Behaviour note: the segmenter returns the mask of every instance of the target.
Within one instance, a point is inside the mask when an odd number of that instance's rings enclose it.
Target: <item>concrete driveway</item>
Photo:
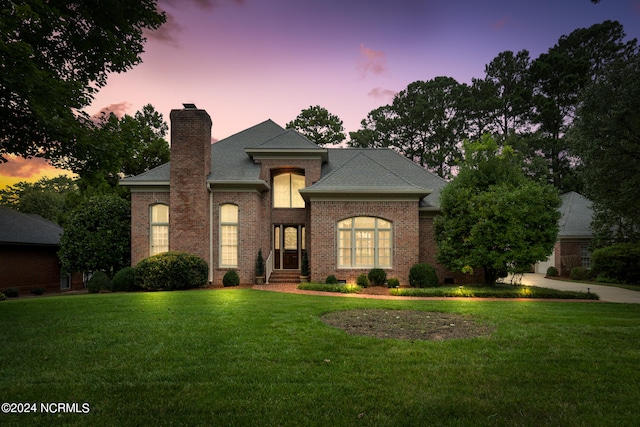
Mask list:
[[[631,290],[624,289],[612,286],[606,286],[587,284],[557,280],[545,279],[544,274],[528,273],[523,276],[522,285],[534,286],[571,291],[580,291],[585,292],[588,288],[590,292],[595,293],[599,296],[601,301],[621,303],[633,303],[640,304],[640,292]]]

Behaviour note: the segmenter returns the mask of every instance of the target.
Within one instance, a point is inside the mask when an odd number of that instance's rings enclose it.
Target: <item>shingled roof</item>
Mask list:
[[[55,223],[45,219],[38,215],[19,212],[7,207],[0,206],[0,244],[42,245],[59,245],[63,229]]]
[[[559,232],[558,236],[561,238],[576,237],[592,237],[591,225],[593,214],[591,202],[583,196],[575,192],[569,192],[561,195],[562,204],[560,209],[561,217],[559,224]]]
[[[323,160],[320,180],[301,192],[307,195],[316,194],[347,193],[410,194],[422,197],[420,207],[424,209],[437,209],[439,205],[439,192],[447,184],[444,180],[390,149],[342,148],[326,148],[318,146],[294,130],[286,130],[270,119],[211,145],[211,157],[212,170],[206,182],[213,185],[255,185],[259,183],[269,185],[260,179],[261,166],[251,158],[257,156],[299,154],[317,156]],[[170,169],[168,163],[140,175],[124,179],[121,183],[128,186],[145,185],[168,185],[170,181]]]

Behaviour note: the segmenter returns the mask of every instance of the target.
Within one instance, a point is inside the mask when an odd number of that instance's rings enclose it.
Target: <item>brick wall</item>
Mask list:
[[[131,235],[131,265],[134,266],[141,260],[150,255],[150,206],[156,204],[160,203],[169,205],[170,199],[168,188],[166,192],[131,192],[131,222],[132,226]],[[172,231],[170,227],[169,232],[171,236]]]
[[[555,265],[561,276],[570,276],[571,269],[575,267],[582,266],[581,257],[581,250],[583,246],[589,246],[590,242],[587,238],[583,240],[562,240],[556,243],[555,248]]]
[[[310,237],[312,244],[309,251],[309,256],[311,271],[311,281],[324,281],[328,275],[334,275],[339,279],[344,279],[350,282],[354,282],[360,273],[368,273],[369,268],[357,269],[337,269],[337,222],[350,217],[359,216],[365,216],[378,217],[392,222],[393,237],[393,268],[385,269],[388,278],[395,277],[400,280],[401,285],[408,285],[408,275],[410,267],[418,261],[419,253],[418,230],[419,225],[418,208],[418,202],[374,202],[342,201],[311,201],[310,229],[307,233]]]
[[[171,251],[183,251],[199,256],[205,260],[209,261],[209,195],[205,180],[211,171],[211,119],[205,110],[189,109],[182,110],[172,110],[170,114],[171,122],[170,203],[170,236],[169,246]]]

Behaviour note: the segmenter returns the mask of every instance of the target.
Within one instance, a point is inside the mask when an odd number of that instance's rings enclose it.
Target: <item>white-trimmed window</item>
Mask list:
[[[291,173],[284,173],[275,176],[273,180],[273,206],[276,208],[305,208],[305,203],[298,190],[305,188],[305,176]]]
[[[591,252],[588,246],[584,245],[586,246],[581,246],[581,263],[582,267],[586,269],[590,269],[591,267]]]
[[[169,207],[164,204],[156,204],[151,206],[150,237],[150,255],[153,255],[169,251]]]
[[[392,268],[391,248],[392,236],[392,229],[391,222],[375,217],[354,217],[343,220],[338,223],[338,268]]]
[[[238,206],[233,204],[224,204],[220,206],[220,224],[219,228],[220,232],[220,267],[238,267]]]

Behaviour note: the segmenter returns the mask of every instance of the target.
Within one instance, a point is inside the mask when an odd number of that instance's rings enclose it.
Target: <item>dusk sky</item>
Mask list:
[[[296,117],[301,110],[318,104],[342,119],[347,132],[357,130],[369,111],[392,101],[393,95],[414,81],[449,75],[461,83],[470,83],[472,77],[483,78],[485,66],[502,51],[528,50],[532,59],[547,51],[562,35],[608,20],[621,22],[629,38],[640,38],[640,0],[603,0],[595,6],[588,0],[402,0],[376,1],[353,0],[159,0],[159,6],[167,13],[168,21],[159,31],[149,33],[142,64],[122,75],[112,75],[87,111],[91,115],[107,108],[119,115],[134,113],[150,102],[169,122],[169,112],[187,102],[208,111],[213,120],[212,137],[221,139],[270,118],[282,126]],[[42,175],[53,176],[60,174],[44,162],[13,159],[9,163],[0,165],[0,188],[21,181],[35,181]]]

